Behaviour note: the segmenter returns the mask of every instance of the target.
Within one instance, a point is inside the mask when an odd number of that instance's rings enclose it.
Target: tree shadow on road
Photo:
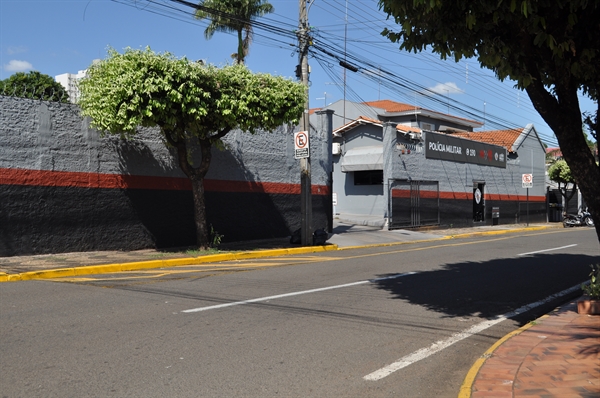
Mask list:
[[[481,262],[463,262],[442,265],[442,269],[422,272],[398,278],[374,281],[375,285],[380,289],[388,291],[396,299],[400,299],[452,317],[476,316],[490,318],[512,311],[524,305],[544,299],[550,295],[580,284],[586,280],[589,273],[589,264],[598,262],[598,257],[584,255],[554,254],[502,259]],[[562,297],[559,303],[580,294],[579,290],[568,296]],[[391,275],[379,275],[383,278]],[[558,305],[555,301],[550,305]]]

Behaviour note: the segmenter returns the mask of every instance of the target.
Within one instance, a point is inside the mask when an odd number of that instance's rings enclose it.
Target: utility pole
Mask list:
[[[300,121],[300,127],[301,131],[305,131],[308,137],[310,136],[309,107],[308,85],[309,81],[308,51],[309,43],[309,31],[307,9],[306,4],[308,0],[299,0],[299,26],[298,30],[299,52],[299,76],[301,83],[305,85],[306,89],[306,99],[304,112]],[[311,172],[310,155],[300,159],[301,179],[301,244],[304,246],[312,245],[312,206],[311,183]]]

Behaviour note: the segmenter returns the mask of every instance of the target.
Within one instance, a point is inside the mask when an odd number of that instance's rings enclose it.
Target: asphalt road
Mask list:
[[[456,397],[462,380],[475,360],[498,339],[524,323],[529,322],[578,292],[556,298],[514,317],[514,311],[584,282],[589,272],[588,264],[600,261],[597,239],[593,229],[578,228],[433,242],[295,256],[154,271],[97,276],[93,278],[6,283],[0,284],[0,396],[5,397],[346,397]],[[504,314],[511,318],[495,318]]]

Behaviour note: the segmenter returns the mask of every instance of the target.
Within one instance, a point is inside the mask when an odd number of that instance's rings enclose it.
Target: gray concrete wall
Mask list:
[[[338,128],[361,116],[369,117],[378,120],[378,114],[384,112],[383,109],[371,107],[360,103],[355,103],[355,102],[339,100],[321,109],[324,110],[333,110],[334,112],[332,123],[333,130]],[[311,124],[316,125],[317,121],[317,115],[313,114],[310,116]]]
[[[334,167],[333,180],[333,190],[337,195],[336,213],[361,214],[380,214],[381,209],[385,207],[383,195],[383,187],[380,185],[354,185],[354,172],[341,172],[341,165],[342,155],[333,156]],[[382,131],[381,127],[366,124],[360,128],[354,129],[344,134],[342,145],[342,154],[349,150],[366,146],[382,146]]]
[[[180,170],[173,152],[166,147],[157,129],[143,128],[134,140],[126,141],[114,136],[102,136],[88,125],[90,121],[82,118],[76,105],[0,96],[0,255],[110,249],[133,249],[147,247],[185,245],[195,242],[189,182]],[[213,159],[206,180],[208,218],[218,232],[225,235],[224,241],[284,236],[300,226],[300,176],[299,161],[294,159],[293,126],[283,126],[276,131],[252,135],[238,131],[231,132],[224,138],[225,150],[213,149]],[[331,210],[330,201],[331,136],[321,129],[311,129],[311,146],[313,197],[313,227],[326,228]]]

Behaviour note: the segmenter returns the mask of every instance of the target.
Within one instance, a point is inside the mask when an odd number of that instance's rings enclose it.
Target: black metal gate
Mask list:
[[[435,225],[440,224],[439,205],[439,183],[436,181],[423,181],[391,180],[390,185],[389,224],[389,229]]]
[[[485,222],[485,182],[473,182],[473,222]]]

